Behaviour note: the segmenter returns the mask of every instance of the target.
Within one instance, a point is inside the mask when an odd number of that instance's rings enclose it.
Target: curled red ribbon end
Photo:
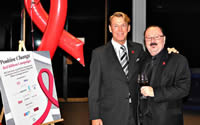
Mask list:
[[[54,54],[57,47],[58,46],[61,48],[77,60],[81,65],[85,66],[84,62],[83,47],[84,43],[69,33],[67,31],[63,30],[65,22],[65,18],[67,13],[67,0],[51,0],[51,4],[49,16],[43,8],[40,2],[40,0],[24,0],[24,3],[27,11],[29,15],[38,28],[44,33],[41,44],[38,49],[38,51],[46,51],[46,50],[50,51],[50,55],[52,59]]]
[[[45,69],[41,69],[38,75],[38,81],[41,88],[46,96],[47,96],[48,100],[47,106],[43,114],[42,115],[33,125],[38,125],[42,123],[43,123],[43,122],[46,118],[48,115],[51,108],[52,103],[53,104],[57,107],[59,107],[59,103],[58,102],[53,96],[53,85],[54,81],[53,78],[53,74],[48,70],[50,69],[43,68]],[[49,80],[49,89],[48,91],[43,81],[42,77],[42,73],[47,73]]]

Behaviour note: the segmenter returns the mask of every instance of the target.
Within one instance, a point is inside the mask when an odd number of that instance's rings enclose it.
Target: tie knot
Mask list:
[[[154,56],[153,55],[151,62],[151,66],[155,65],[156,61],[156,57]]]
[[[124,51],[126,50],[125,46],[123,45],[121,45],[120,49]]]
[[[156,60],[156,56],[154,56],[153,55],[152,60]]]

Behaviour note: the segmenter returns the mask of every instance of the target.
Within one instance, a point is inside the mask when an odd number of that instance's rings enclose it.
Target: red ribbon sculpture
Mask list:
[[[84,43],[69,33],[67,31],[63,30],[67,13],[67,0],[52,0],[50,1],[51,5],[50,7],[49,16],[43,8],[40,2],[40,0],[24,0],[24,3],[27,11],[29,15],[38,28],[44,33],[41,44],[38,48],[38,51],[49,51],[50,53],[51,58],[52,58],[56,50],[57,46],[58,46],[64,50],[78,61],[84,66],[85,66],[84,61],[83,51],[83,47]]]

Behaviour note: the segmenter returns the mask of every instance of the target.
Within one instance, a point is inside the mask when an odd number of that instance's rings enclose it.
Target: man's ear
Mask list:
[[[166,42],[166,36],[164,36],[164,46]]]
[[[112,34],[112,30],[110,24],[109,26],[109,30]]]
[[[130,23],[128,26],[128,32],[130,32],[131,28]]]

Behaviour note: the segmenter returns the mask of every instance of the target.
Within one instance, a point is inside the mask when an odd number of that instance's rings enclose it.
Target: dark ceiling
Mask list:
[[[68,0],[68,8],[70,11],[69,15],[70,14],[72,16],[78,16],[85,15],[83,16],[91,15],[95,15],[95,12],[100,12],[104,13],[105,5],[105,1],[107,1],[109,5],[110,2],[109,8],[110,7],[115,8],[117,9],[124,5],[125,8],[127,6],[126,2],[122,2],[119,0]],[[200,2],[199,0],[194,0],[190,1],[186,0],[172,0],[174,1],[166,0],[147,0],[147,2],[151,7],[151,9],[155,11],[159,11],[178,12],[176,11],[183,12],[187,12],[185,13],[192,12],[200,13],[200,6],[199,8]],[[13,20],[13,18],[20,16],[21,8],[22,10],[24,0],[2,0],[0,6],[0,14],[1,18],[0,22],[5,22],[7,23]],[[50,0],[40,0],[40,1],[44,7],[48,7],[50,4]]]
[[[9,23],[16,18],[20,16],[21,4],[21,0],[2,0],[0,4],[0,14],[1,18],[0,19],[0,23]]]
[[[3,24],[12,23],[14,21],[16,20],[14,19],[20,18],[21,12],[24,7],[24,0],[2,0],[0,4],[0,14],[1,18],[0,21],[1,25],[3,22]],[[42,4],[44,8],[48,7],[50,3],[49,4],[50,0],[40,0],[40,1]]]

